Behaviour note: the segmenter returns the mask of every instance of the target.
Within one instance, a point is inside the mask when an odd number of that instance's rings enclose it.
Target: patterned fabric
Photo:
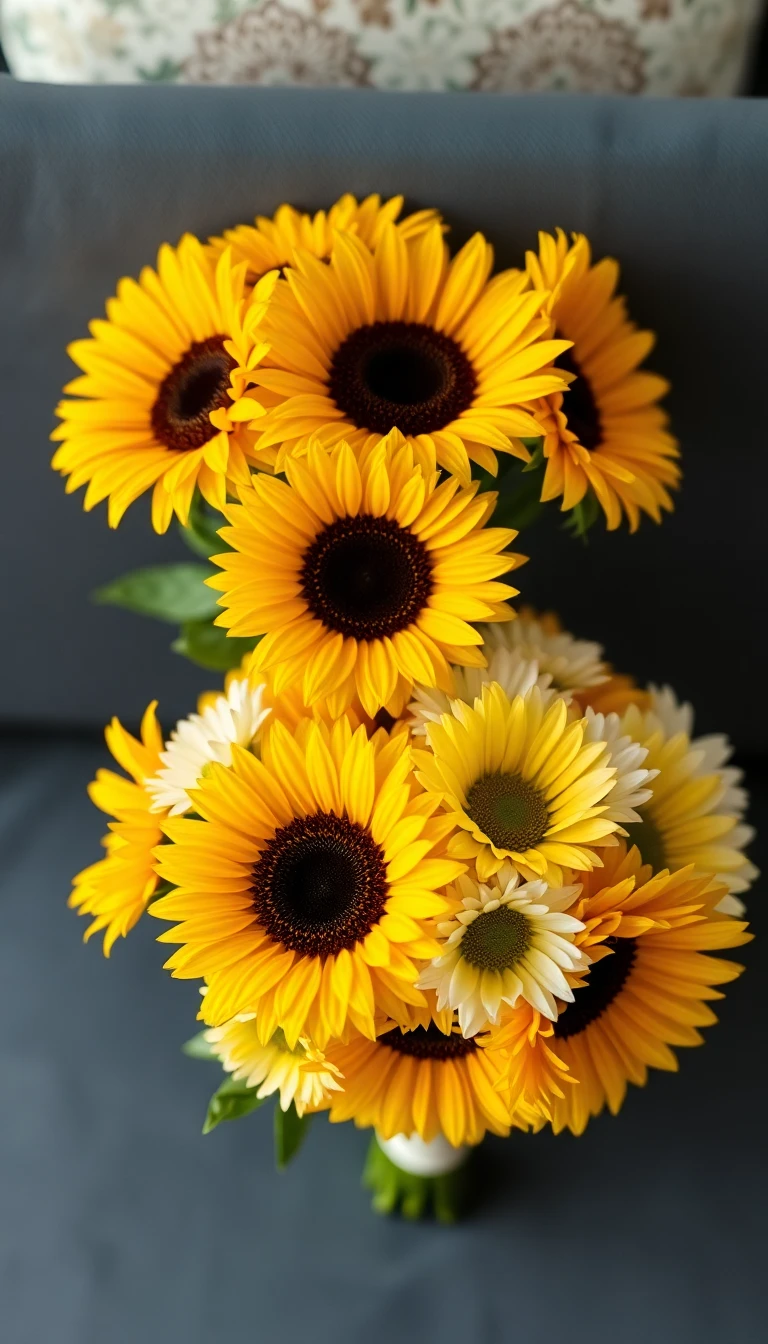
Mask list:
[[[726,95],[739,91],[761,0],[57,0],[0,0],[3,42],[11,69],[22,79],[61,82],[155,82],[376,87],[389,89],[476,90],[499,92],[557,91],[701,95]]]

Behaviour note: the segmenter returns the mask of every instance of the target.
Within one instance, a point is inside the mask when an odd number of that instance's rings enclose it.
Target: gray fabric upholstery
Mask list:
[[[763,623],[755,602],[765,567],[765,486],[764,344],[768,289],[765,242],[768,231],[768,107],[761,101],[708,102],[317,92],[296,90],[38,87],[0,77],[0,394],[2,398],[4,654],[0,664],[0,719],[99,725],[114,711],[135,719],[150,696],[158,695],[166,722],[190,709],[194,689],[211,681],[168,653],[166,628],[86,604],[88,589],[131,566],[171,555],[177,545],[152,537],[140,502],[117,533],[107,532],[103,509],[86,518],[48,468],[52,408],[69,371],[64,342],[83,333],[119,277],[154,258],[158,244],[188,228],[203,235],[288,200],[314,209],[345,191],[405,192],[411,205],[435,204],[446,212],[460,241],[475,227],[487,231],[503,264],[516,261],[541,226],[586,229],[599,251],[619,254],[635,316],[661,333],[655,366],[672,377],[674,422],[685,449],[686,484],[678,511],[660,530],[645,523],[638,538],[598,536],[581,552],[552,527],[523,541],[534,562],[519,575],[524,599],[557,608],[579,632],[603,639],[614,662],[643,676],[670,680],[697,704],[701,728],[729,728],[743,752],[762,752],[768,744],[768,723],[757,724],[742,688],[745,669],[757,666]]]
[[[749,973],[729,989],[704,1049],[682,1051],[679,1076],[656,1073],[645,1090],[632,1089],[619,1120],[603,1115],[580,1140],[544,1135],[490,1141],[480,1153],[485,1195],[471,1220],[454,1229],[379,1220],[370,1213],[358,1178],[368,1136],[318,1117],[294,1166],[278,1177],[271,1157],[271,1106],[202,1138],[200,1122],[219,1073],[215,1066],[182,1057],[178,1046],[195,1031],[196,988],[160,971],[165,949],[152,940],[160,925],[148,918],[105,962],[96,941],[83,947],[79,920],[64,905],[68,875],[95,857],[103,820],[85,799],[84,786],[103,757],[97,746],[0,741],[0,920],[0,1191],[0,1336],[5,1344],[290,1344],[305,1339],[317,1344],[552,1344],[762,1344],[768,1301],[764,1264],[766,1079],[765,939],[742,950]],[[757,778],[757,821],[768,827],[768,791]],[[753,900],[759,931],[766,925],[758,894]]]

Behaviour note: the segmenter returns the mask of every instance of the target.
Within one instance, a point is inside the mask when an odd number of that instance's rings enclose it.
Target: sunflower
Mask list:
[[[449,661],[482,667],[481,637],[469,622],[480,619],[509,620],[514,614],[505,601],[518,591],[495,579],[523,562],[521,557],[502,550],[517,535],[513,530],[483,526],[493,509],[496,496],[460,486],[454,477],[437,486],[435,472],[416,462],[413,447],[397,432],[354,448],[342,442],[329,450],[312,443],[305,459],[286,460],[287,482],[259,473],[239,490],[241,504],[224,508],[231,525],[220,532],[233,551],[212,558],[224,572],[206,581],[224,594],[219,601],[226,609],[216,620],[233,635],[265,635],[253,653],[252,669],[270,678],[276,695],[299,683],[308,706],[327,697],[331,713],[339,713],[357,695],[368,716],[397,701],[396,713],[414,684],[450,686]]]
[[[279,1104],[284,1112],[293,1103],[300,1117],[308,1110],[314,1111],[326,1108],[332,1093],[341,1089],[340,1072],[307,1037],[300,1037],[291,1049],[282,1031],[277,1029],[266,1044],[262,1043],[256,1030],[254,1014],[242,1013],[223,1025],[207,1030],[203,1035],[227,1072],[250,1087],[258,1087],[257,1095],[261,1100],[279,1091]]]
[[[452,903],[451,918],[438,925],[437,933],[443,944],[440,954],[422,974],[418,982],[420,988],[437,990],[437,1009],[457,1009],[460,1029],[465,1037],[473,1036],[490,1023],[498,1023],[503,1004],[513,1007],[522,999],[553,1021],[558,1013],[554,995],[569,1002],[574,998],[564,973],[586,970],[589,961],[575,943],[575,934],[585,931],[583,923],[564,911],[572,904],[579,887],[550,888],[542,880],[520,884],[519,874],[507,863],[487,884],[479,883],[466,873],[447,894]]]
[[[209,985],[200,1011],[207,1025],[218,1026],[241,1012],[256,1012],[256,1029],[263,1044],[281,1027],[291,1050],[306,1035],[321,1049],[352,1026],[373,1037],[375,1012],[396,1013],[401,1002],[422,1003],[416,961],[434,956],[439,948],[423,922],[448,908],[438,890],[458,875],[463,865],[436,855],[446,830],[443,820],[431,818],[429,800],[411,793],[408,736],[379,733],[369,740],[363,725],[354,732],[346,716],[327,729],[322,723],[304,719],[293,733],[275,720],[262,738],[261,759],[233,745],[231,768],[214,763],[191,796],[200,819],[170,818],[163,828],[172,843],[157,850],[159,873],[179,889],[153,903],[152,914],[181,922],[160,936],[160,941],[182,943],[166,964],[177,978],[204,977]]]
[[[648,750],[646,764],[657,771],[651,798],[640,809],[640,821],[629,828],[630,841],[638,846],[644,860],[656,871],[664,867],[674,870],[690,865],[714,878],[728,890],[720,909],[738,916],[745,908],[735,894],[746,891],[759,874],[744,852],[754,835],[753,829],[742,822],[749,798],[741,785],[742,772],[727,764],[733,748],[722,734],[692,740],[693,714],[690,705],[679,705],[671,689],[650,688],[651,708],[644,712],[632,704],[623,715],[622,730]]]
[[[94,917],[85,934],[86,942],[94,933],[104,930],[103,951],[108,957],[116,938],[127,935],[143,913],[159,882],[152,850],[162,841],[161,818],[153,811],[151,796],[144,785],[158,769],[163,742],[155,714],[156,702],[151,702],[143,716],[140,741],[128,733],[115,718],[106,729],[105,738],[111,754],[130,779],[109,770],[99,770],[88,791],[91,799],[98,808],[114,818],[103,842],[108,856],[82,871],[74,879],[68,905],[82,914]]]
[[[497,450],[529,461],[529,452],[515,436],[540,436],[539,422],[520,404],[565,388],[567,379],[551,364],[570,344],[564,339],[545,339],[551,322],[541,311],[545,296],[530,290],[525,273],[506,271],[489,280],[494,258],[490,244],[477,233],[451,261],[437,222],[409,244],[391,223],[384,224],[372,249],[351,232],[338,232],[328,264],[298,249],[291,268],[277,285],[261,331],[271,350],[251,377],[268,412],[253,427],[258,432],[256,450],[262,464],[281,470],[287,457],[303,454],[313,433],[328,447],[346,439],[354,447],[386,435],[395,427],[468,485],[471,460],[495,474]]]
[[[605,513],[608,529],[618,528],[624,511],[634,532],[643,512],[660,523],[663,510],[673,509],[670,492],[679,482],[678,447],[667,428],[668,418],[658,403],[668,390],[667,381],[639,367],[654,345],[653,333],[640,330],[627,318],[625,301],[615,294],[620,268],[608,257],[593,265],[588,240],[576,233],[570,246],[564,232],[558,229],[556,237],[540,232],[538,253],[526,253],[527,272],[535,289],[551,291],[549,306],[556,335],[572,341],[572,348],[558,358],[558,366],[575,377],[567,391],[550,394],[537,408],[544,430],[545,474],[541,499],[546,501],[562,495],[562,510],[572,510],[591,488]]]
[[[329,1114],[331,1122],[353,1120],[358,1127],[373,1126],[384,1141],[398,1134],[417,1135],[427,1143],[442,1134],[454,1146],[479,1144],[487,1131],[506,1137],[513,1123],[525,1128],[525,1120],[513,1118],[498,1089],[503,1079],[499,1068],[486,1055],[481,1038],[465,1038],[454,1028],[448,1035],[433,1022],[404,1031],[395,1026],[372,1040],[357,1037],[344,1044],[333,1044],[327,1054],[344,1076],[344,1092],[332,1096]]]
[[[251,686],[247,676],[231,677],[223,694],[201,696],[198,713],[178,722],[159,757],[163,767],[145,781],[145,786],[152,798],[152,810],[173,816],[185,813],[191,806],[189,791],[193,789],[209,764],[214,761],[230,765],[233,745],[252,748],[259,738],[264,724],[271,711],[265,698],[267,689],[263,682]]]
[[[499,685],[486,686],[473,708],[454,701],[452,713],[444,715],[439,724],[428,724],[426,734],[429,750],[413,750],[417,779],[441,805],[458,830],[449,843],[449,852],[457,858],[475,860],[480,881],[485,883],[508,859],[528,881],[544,876],[552,886],[563,886],[562,866],[581,871],[602,863],[594,847],[609,844],[618,824],[606,817],[608,798],[616,777],[616,769],[606,765],[606,745],[602,742],[586,743],[584,720],[568,721],[568,707],[558,698],[545,710],[538,687],[510,701]]]
[[[645,1085],[648,1066],[675,1071],[679,1065],[671,1047],[702,1044],[701,1028],[717,1021],[707,1002],[723,996],[715,987],[737,978],[742,966],[707,955],[711,951],[740,946],[751,940],[745,924],[717,913],[716,906],[723,889],[689,867],[671,875],[666,870],[652,877],[634,847],[627,856],[622,844],[607,859],[605,873],[585,876],[581,912],[588,913],[592,894],[603,912],[612,906],[620,919],[603,946],[604,955],[594,959],[585,982],[541,1037],[536,1019],[524,1010],[493,1035],[491,1053],[498,1068],[497,1052],[510,1051],[510,1065],[503,1091],[508,1103],[535,1101],[556,1133],[568,1128],[575,1134],[582,1133],[590,1117],[599,1114],[605,1106],[615,1115],[623,1103],[628,1082]],[[568,1078],[574,1085],[560,1086]],[[597,890],[608,879],[608,888]]]
[[[266,350],[255,334],[275,283],[276,273],[262,278],[249,300],[245,294],[245,262],[234,266],[229,249],[214,264],[196,238],[185,234],[176,250],[166,244],[159,250],[157,271],[145,266],[138,282],[125,277],[107,306],[107,319],[90,323],[92,339],[75,341],[68,347],[71,358],[84,372],[63,389],[79,399],[61,401],[56,411],[62,421],[51,436],[60,443],[51,464],[67,478],[68,493],[88,482],[84,503],[86,511],[108,497],[108,522],[114,528],[137,497],[152,487],[152,521],[156,532],[167,531],[173,512],[185,524],[195,488],[218,510],[225,501],[227,481],[247,480],[253,434],[246,425],[261,414],[261,407],[246,391],[254,368]]]
[[[353,232],[370,248],[375,247],[386,225],[392,223],[405,242],[416,238],[435,222],[440,223],[439,213],[432,209],[420,210],[398,221],[403,205],[403,196],[395,196],[384,202],[376,193],[359,202],[350,194],[344,194],[328,211],[320,210],[313,216],[299,211],[287,204],[280,205],[272,218],[257,215],[253,225],[241,225],[225,231],[223,236],[209,238],[210,253],[217,258],[229,245],[235,262],[246,262],[251,283],[272,269],[280,269],[291,263],[295,249],[300,248],[323,261],[330,256],[336,231],[343,230]]]

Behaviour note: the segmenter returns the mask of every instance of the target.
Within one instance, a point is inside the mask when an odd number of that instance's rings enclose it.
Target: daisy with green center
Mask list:
[[[299,1116],[325,1108],[330,1102],[331,1094],[342,1090],[340,1070],[305,1036],[301,1036],[291,1048],[279,1027],[265,1045],[261,1042],[255,1024],[257,1014],[244,1012],[223,1025],[207,1030],[203,1036],[226,1070],[235,1080],[244,1082],[247,1087],[258,1088],[257,1097],[263,1099],[279,1091],[279,1105],[286,1112],[292,1103]]]
[[[650,708],[630,705],[622,719],[622,731],[647,748],[647,764],[657,771],[652,797],[641,808],[639,821],[629,828],[630,843],[637,845],[644,860],[656,872],[667,867],[671,872],[692,864],[698,873],[708,873],[729,890],[721,901],[717,910],[738,917],[745,911],[738,894],[747,891],[759,873],[744,853],[755,832],[743,820],[749,798],[741,784],[742,772],[728,764],[733,749],[723,734],[693,739],[693,711],[690,705],[678,703],[672,689],[650,687]]]
[[[429,794],[437,798],[457,829],[447,846],[453,857],[475,861],[480,881],[485,881],[509,859],[526,880],[544,877],[554,886],[563,885],[562,867],[583,871],[601,865],[597,848],[611,843],[619,824],[607,817],[608,797],[614,785],[617,768],[607,765],[606,743],[585,741],[586,721],[569,722],[568,706],[559,698],[546,709],[537,687],[511,701],[500,686],[486,686],[472,708],[457,700],[437,724],[428,724],[426,734],[428,750],[413,749],[417,777]]]
[[[489,1024],[498,1025],[503,1005],[514,1008],[522,998],[550,1021],[557,1018],[556,998],[570,1002],[574,997],[565,974],[587,970],[589,959],[574,942],[574,936],[584,930],[583,922],[564,912],[573,902],[580,889],[576,886],[553,888],[540,880],[521,884],[518,872],[507,862],[486,885],[465,874],[447,894],[454,903],[451,919],[438,925],[437,934],[444,943],[444,950],[420,976],[418,987],[436,989],[438,1010],[447,1007],[457,1010],[462,1035],[471,1037]]]

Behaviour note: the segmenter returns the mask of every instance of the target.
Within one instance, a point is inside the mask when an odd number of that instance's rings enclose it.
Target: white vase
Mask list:
[[[730,95],[742,89],[762,0],[0,0],[2,42],[11,71],[20,79],[70,83],[157,82],[376,87],[391,89],[469,89],[503,92],[557,91],[673,95]]]

